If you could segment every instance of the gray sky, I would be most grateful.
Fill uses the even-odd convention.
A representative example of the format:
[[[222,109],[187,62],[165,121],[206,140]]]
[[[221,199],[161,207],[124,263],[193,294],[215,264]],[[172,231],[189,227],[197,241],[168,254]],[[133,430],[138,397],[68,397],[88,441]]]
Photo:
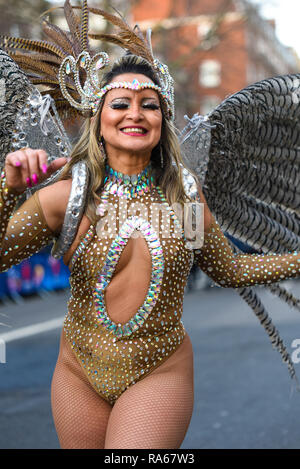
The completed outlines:
[[[266,18],[274,18],[276,21],[276,27],[277,35],[282,43],[295,49],[300,57],[300,30],[299,26],[300,14],[300,0],[252,0],[261,7],[261,11]]]

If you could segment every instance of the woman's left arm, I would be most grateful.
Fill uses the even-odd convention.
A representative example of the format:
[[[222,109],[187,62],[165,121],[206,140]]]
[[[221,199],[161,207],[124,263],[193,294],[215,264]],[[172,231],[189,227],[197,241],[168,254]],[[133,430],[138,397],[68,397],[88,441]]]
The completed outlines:
[[[204,207],[204,217],[207,213],[204,225],[204,240],[202,248],[195,253],[195,262],[214,282],[223,287],[237,288],[263,284],[268,284],[277,282],[289,278],[300,277],[300,252],[295,251],[285,254],[235,254],[217,222],[207,207],[205,212],[205,204]],[[206,204],[205,199],[200,189],[200,198],[202,203]]]

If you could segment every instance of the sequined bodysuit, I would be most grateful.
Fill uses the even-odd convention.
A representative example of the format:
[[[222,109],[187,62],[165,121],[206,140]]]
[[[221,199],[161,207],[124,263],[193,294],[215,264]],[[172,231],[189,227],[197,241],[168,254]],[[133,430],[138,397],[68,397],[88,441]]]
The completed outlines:
[[[300,275],[300,254],[296,252],[279,255],[234,255],[217,222],[213,220],[209,230],[205,235],[203,247],[195,254],[187,246],[180,224],[159,187],[155,185],[148,166],[141,174],[129,178],[108,168],[107,175],[98,211],[101,218],[97,226],[91,225],[73,255],[70,264],[71,297],[64,323],[65,335],[86,376],[95,390],[111,404],[130,386],[142,379],[166,360],[183,342],[185,331],[181,318],[185,285],[194,260],[218,285],[226,287],[238,287],[269,283]],[[1,270],[5,270],[47,245],[54,237],[46,222],[36,194],[25,202],[10,219],[17,199],[16,193],[5,186],[5,179],[2,174],[1,199]],[[105,293],[112,281],[121,256],[125,251],[130,239],[135,237],[139,232],[148,249],[151,266],[150,282],[143,303],[125,321],[116,320],[108,314]]]
[[[160,189],[156,187],[150,187],[146,168],[132,187],[133,191],[125,193],[129,186],[121,183],[126,182],[120,173],[111,172],[103,192],[99,212],[106,210],[109,215],[109,223],[100,222],[97,230],[92,225],[74,254],[71,263],[71,276],[70,280],[72,295],[64,325],[67,338],[92,384],[102,396],[112,403],[130,385],[141,379],[163,362],[183,341],[185,332],[181,319],[184,288],[193,260],[193,253],[185,247],[185,242],[182,236],[176,236],[181,232],[174,216],[168,216],[167,204]],[[151,257],[151,277],[149,287],[143,303],[126,323],[117,323],[108,315],[104,293],[111,280],[120,257],[132,235],[140,232],[145,240]],[[154,227],[156,218],[158,223],[159,206],[161,215],[160,227]],[[164,237],[164,230],[169,237]]]

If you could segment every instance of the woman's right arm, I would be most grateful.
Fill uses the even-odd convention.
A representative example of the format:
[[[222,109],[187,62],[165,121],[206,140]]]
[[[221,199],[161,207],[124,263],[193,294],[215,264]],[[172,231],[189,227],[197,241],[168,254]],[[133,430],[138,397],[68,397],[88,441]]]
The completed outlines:
[[[60,181],[52,185],[39,190],[15,211],[16,204],[25,189],[46,179],[66,163],[66,158],[57,159],[47,167],[47,154],[42,150],[35,150],[28,149],[8,154],[6,158],[5,168],[1,175],[0,188],[0,271],[7,271],[11,266],[19,263],[48,245],[59,232],[61,228],[71,186],[71,181]]]

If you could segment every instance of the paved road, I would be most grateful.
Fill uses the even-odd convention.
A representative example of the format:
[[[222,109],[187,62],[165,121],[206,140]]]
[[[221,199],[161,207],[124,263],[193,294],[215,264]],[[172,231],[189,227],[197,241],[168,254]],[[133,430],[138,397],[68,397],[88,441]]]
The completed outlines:
[[[300,448],[300,393],[295,392],[290,396],[291,382],[286,367],[281,361],[278,352],[273,351],[268,338],[252,312],[234,290],[215,288],[186,294],[184,310],[184,324],[192,339],[195,357],[195,404],[193,417],[182,448],[220,448]],[[8,342],[6,346],[6,364],[0,364],[0,448],[59,448],[51,415],[50,400],[50,384],[58,352],[60,328]],[[70,292],[62,292],[42,299],[32,298],[19,305],[0,305],[0,321],[12,325],[10,329],[2,326],[0,333],[63,317]],[[300,312],[293,310],[267,292],[258,287],[262,300],[272,314],[273,319],[290,351],[292,341],[300,336]],[[300,282],[291,280],[285,284],[300,298]],[[295,367],[300,379],[300,363]]]

